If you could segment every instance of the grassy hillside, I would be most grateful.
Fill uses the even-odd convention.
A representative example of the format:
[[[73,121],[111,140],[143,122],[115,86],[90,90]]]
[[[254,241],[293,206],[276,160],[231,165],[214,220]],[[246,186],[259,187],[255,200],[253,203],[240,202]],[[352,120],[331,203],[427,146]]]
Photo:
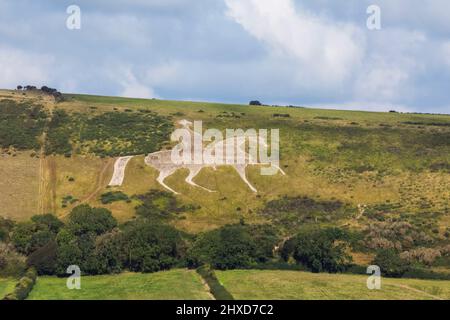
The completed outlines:
[[[209,293],[202,282],[200,277],[195,271],[181,270],[172,270],[172,271],[149,274],[141,274],[127,273],[118,275],[102,276],[83,276],[81,282],[81,290],[70,290],[66,288],[66,278],[44,277],[39,277],[37,282],[29,297],[32,300],[136,300],[165,300],[169,299],[174,300],[207,300],[211,298]]]
[[[116,112],[129,114],[151,112],[167,118],[174,123],[179,119],[203,120],[205,128],[279,128],[281,135],[281,163],[288,176],[260,176],[258,167],[248,168],[249,179],[259,191],[258,195],[253,194],[231,168],[223,167],[216,172],[206,169],[196,178],[196,182],[219,192],[209,194],[183,183],[188,172],[180,171],[167,180],[170,186],[182,193],[181,199],[187,203],[198,203],[201,208],[175,224],[183,229],[196,232],[213,228],[231,222],[237,222],[243,216],[250,221],[260,221],[265,219],[255,213],[267,202],[284,195],[296,196],[301,195],[316,199],[337,199],[355,206],[360,204],[379,208],[387,203],[394,208],[390,214],[435,214],[434,220],[443,233],[448,225],[448,212],[450,193],[449,163],[450,116],[326,110],[301,108],[267,107],[189,102],[135,99],[78,95],[66,95],[66,101],[54,105],[46,101],[44,97],[23,95],[3,90],[2,97],[42,104],[52,112],[63,110],[77,119],[79,113],[88,118],[94,118],[106,112]],[[27,168],[31,173],[21,176],[16,186],[24,187],[23,195],[17,189],[14,194],[26,200],[27,208],[15,208],[1,191],[1,201],[6,204],[3,214],[25,219],[35,213],[53,212],[60,216],[66,215],[72,206],[62,204],[64,197],[72,198],[75,203],[85,202],[96,206],[101,205],[98,200],[99,195],[106,190],[106,185],[112,171],[112,162],[95,158],[95,151],[108,149],[93,149],[91,141],[84,148],[77,141],[71,141],[74,150],[72,158],[50,155],[39,161],[43,169],[39,171],[38,161],[34,160]],[[156,171],[144,165],[141,157],[133,160],[126,174],[125,184],[117,189],[130,195],[160,187],[155,181]],[[116,203],[111,208],[121,221],[134,217],[134,204]],[[34,187],[43,202],[35,212],[29,189]],[[338,223],[367,224],[366,217],[360,217],[360,222],[349,217]],[[36,178],[39,174],[43,187],[36,189]],[[11,156],[4,156],[0,161],[6,164],[11,160]],[[19,175],[12,170],[7,179],[13,179]],[[286,118],[273,117],[276,114],[288,114]],[[0,187],[4,190],[9,186],[4,182]],[[27,158],[19,150],[17,155]],[[121,146],[120,138],[116,143]]]
[[[149,228],[162,221],[181,231],[183,240],[168,254],[180,264],[169,262],[170,266],[185,264],[186,251],[197,250],[193,263],[207,262],[218,268],[228,263],[234,268],[245,268],[254,263],[305,263],[295,237],[299,231],[309,232],[337,227],[344,236],[332,239],[332,247],[341,240],[350,245],[340,255],[352,255],[354,263],[366,267],[376,258],[399,269],[408,264],[408,270],[423,272],[433,270],[444,274],[450,271],[450,115],[436,115],[326,110],[303,108],[135,99],[66,94],[63,101],[56,102],[40,91],[24,92],[0,90],[0,175],[0,216],[22,222],[37,214],[53,213],[70,227],[69,213],[80,204],[109,209],[120,225],[107,235],[91,234],[78,244],[83,250],[77,261],[91,268],[91,274],[97,274],[93,261],[84,259],[94,250],[107,250],[103,245],[112,243],[127,233],[126,241],[134,242],[134,232],[126,233],[126,223],[133,219],[131,230],[142,224],[163,240],[166,231]],[[195,178],[195,182],[217,192],[209,193],[185,183],[188,170],[179,170],[164,181],[181,195],[164,194],[154,190],[164,190],[156,181],[157,171],[144,163],[145,154],[170,148],[169,136],[181,119],[203,120],[203,129],[280,129],[281,166],[287,175],[262,176],[258,166],[248,166],[247,178],[259,191],[254,194],[231,167],[206,168]],[[385,280],[389,291],[369,293],[354,285],[364,277],[313,275],[298,273],[238,272],[221,274],[238,296],[244,291],[246,299],[255,296],[258,285],[268,289],[268,297],[319,298],[435,298],[446,291],[447,282],[419,282],[425,289],[417,289],[419,283]],[[122,288],[139,286],[141,275],[125,274],[120,276],[84,277],[87,288],[104,288],[103,294],[95,291],[66,292],[64,279],[41,277],[32,298],[117,298],[142,297],[139,293]],[[48,232],[47,225],[27,222],[2,231],[6,243],[11,232],[16,249],[27,256],[37,251],[36,256],[63,246],[53,240],[62,241],[67,230]],[[166,291],[184,276],[196,278],[195,274],[177,271],[157,281],[168,284],[147,293],[144,298],[163,297],[187,298],[184,293]],[[118,156],[134,155],[126,169],[124,183],[119,187],[107,187],[112,175],[114,163]],[[143,270],[139,264],[133,265],[114,252],[119,262],[118,270]],[[277,287],[279,282],[294,285],[297,276],[308,290],[294,287],[284,293]],[[258,249],[249,261],[236,256],[254,245]],[[261,223],[273,228],[274,237],[257,229]],[[73,256],[68,254],[68,261],[59,261],[59,269],[65,270],[63,263],[73,264]],[[146,275],[151,283],[159,275]],[[236,223],[237,227],[214,229]],[[234,245],[245,247],[242,252],[234,249]],[[317,233],[317,242],[325,239]],[[197,280],[185,285],[197,286]],[[213,231],[205,236],[201,232]]]
[[[342,275],[320,274],[292,271],[274,271],[236,270],[234,271],[216,271],[219,280],[236,299],[264,299],[313,300],[348,300],[357,300],[386,299],[391,300],[450,299],[450,281],[438,281],[403,279],[382,279],[382,290],[368,290],[366,285],[367,277],[355,275]]]

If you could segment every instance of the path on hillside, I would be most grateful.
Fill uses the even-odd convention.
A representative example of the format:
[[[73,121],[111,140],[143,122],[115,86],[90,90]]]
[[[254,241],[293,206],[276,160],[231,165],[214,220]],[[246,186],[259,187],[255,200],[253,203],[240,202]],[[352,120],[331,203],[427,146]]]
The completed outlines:
[[[408,290],[425,295],[436,300],[445,300],[444,298],[434,295],[419,289],[413,288],[407,285],[401,284],[387,284],[389,285]]]
[[[45,150],[46,132],[44,131],[41,137],[41,145],[40,150],[38,155],[39,157],[39,162],[38,183],[38,207],[37,214],[44,214],[44,210],[45,188]]]
[[[38,205],[37,214],[45,214],[47,209],[45,204],[47,189],[46,170],[46,165],[47,159],[45,151],[46,140],[47,138],[48,124],[52,119],[54,109],[56,103],[54,99],[47,98],[45,95],[42,97],[44,106],[46,107],[49,112],[48,122],[44,127],[43,132],[40,138],[40,149],[38,154],[39,158],[38,181]],[[50,182],[50,193],[52,194],[51,205],[51,209],[54,214],[56,207],[55,202],[55,198],[56,190],[54,190],[54,185]]]
[[[95,185],[94,190],[74,204],[67,208],[67,213],[66,213],[59,218],[63,218],[69,215],[73,208],[79,205],[87,203],[99,195],[99,194],[107,185],[108,177],[107,173],[109,168],[113,165],[114,161],[115,160],[111,158],[106,161],[103,165],[97,177],[97,180]]]

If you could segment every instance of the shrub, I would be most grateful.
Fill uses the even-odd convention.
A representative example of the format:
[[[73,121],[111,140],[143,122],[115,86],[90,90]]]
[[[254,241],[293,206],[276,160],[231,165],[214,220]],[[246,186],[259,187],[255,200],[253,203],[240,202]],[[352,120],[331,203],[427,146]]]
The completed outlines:
[[[74,208],[69,215],[69,220],[67,226],[70,230],[72,232],[77,235],[89,233],[91,232],[99,235],[112,230],[117,226],[117,222],[109,210],[102,208],[93,208],[88,205],[81,205]]]
[[[376,256],[372,263],[373,264],[379,266],[383,275],[390,277],[400,277],[410,270],[410,263],[403,259],[399,256],[398,252],[392,249],[379,250]]]
[[[19,281],[16,285],[16,286],[13,292],[7,295],[4,299],[5,300],[24,300],[26,299],[33,288],[36,281],[37,275],[36,271],[32,268],[26,272],[26,273]]]
[[[14,226],[14,222],[8,219],[6,219],[2,217],[0,217],[0,242],[3,241],[9,241],[9,234],[12,230]]]
[[[259,263],[263,263],[273,258],[273,249],[279,241],[278,233],[270,226],[229,225],[203,234],[198,237],[188,252],[188,264],[192,267],[196,267],[205,264],[209,264],[213,267],[221,270],[241,268],[247,268]]]
[[[0,242],[0,275],[5,277],[16,276],[20,275],[25,271],[26,267],[26,258],[17,252],[15,251],[14,247],[10,244]]]
[[[175,215],[189,210],[190,208],[180,205],[177,200],[175,196],[171,193],[163,191],[156,190],[152,190],[147,193],[135,197],[142,202],[141,204],[136,207],[136,214],[143,218],[160,221],[167,220],[175,217]]]
[[[156,223],[152,221],[138,220],[126,224],[123,228],[123,254],[125,258],[124,264],[129,270],[137,272],[154,272],[169,269],[178,264],[185,257],[185,243],[181,233],[173,227]]]
[[[57,265],[57,252],[58,248],[56,242],[57,241],[52,240],[44,246],[38,249],[28,256],[27,261],[27,265],[36,269],[37,273],[40,275],[54,275],[56,271]]]
[[[297,236],[285,243],[282,255],[286,258],[291,255],[299,263],[307,267],[313,272],[342,272],[351,264],[352,258],[347,254],[348,242],[348,238],[346,232],[336,228],[329,228],[323,230],[317,229],[301,231]]]
[[[234,300],[233,296],[227,290],[219,281],[216,276],[214,270],[213,271],[209,265],[205,265],[200,267],[196,270],[198,274],[202,277],[209,287],[212,295],[214,296],[216,300]]]
[[[101,195],[100,199],[103,205],[104,204],[108,204],[119,201],[126,201],[130,198],[127,195],[120,191],[115,191],[117,192],[108,192]]]

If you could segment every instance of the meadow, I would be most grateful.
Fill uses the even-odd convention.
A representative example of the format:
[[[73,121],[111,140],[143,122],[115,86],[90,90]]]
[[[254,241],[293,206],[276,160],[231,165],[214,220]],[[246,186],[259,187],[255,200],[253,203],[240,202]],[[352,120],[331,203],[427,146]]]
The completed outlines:
[[[81,290],[69,290],[66,285],[66,278],[46,277],[39,277],[28,299],[33,300],[169,300],[207,300],[211,298],[200,277],[195,271],[178,269],[170,271],[147,274],[126,273],[117,275],[97,276],[83,276],[81,282]]]
[[[315,274],[301,271],[237,270],[215,271],[220,282],[233,297],[238,300],[393,300],[450,300],[450,281],[437,281],[427,280],[382,278],[381,290],[369,290],[366,284],[367,276],[340,274]],[[213,298],[199,276],[195,271],[180,269],[149,274],[130,273],[102,276],[83,276],[81,282],[81,290],[69,290],[66,286],[66,278],[40,276],[28,299],[33,300],[136,300],[184,300],[188,299],[199,300],[205,300]],[[12,289],[14,281],[3,281],[0,288]]]
[[[441,299],[446,300],[450,299],[450,281],[440,281],[405,279],[394,279],[382,278],[381,290],[369,290],[366,283],[367,276],[339,274],[317,274],[295,271],[269,271],[247,270],[235,270],[231,271],[216,271],[216,275],[220,281],[235,299],[246,299],[255,300],[259,299],[280,300],[404,300],[418,300]]]

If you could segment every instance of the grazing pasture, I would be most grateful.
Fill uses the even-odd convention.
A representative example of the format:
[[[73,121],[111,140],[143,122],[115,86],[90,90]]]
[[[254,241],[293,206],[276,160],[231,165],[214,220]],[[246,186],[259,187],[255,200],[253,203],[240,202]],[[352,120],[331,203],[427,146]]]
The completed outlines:
[[[81,290],[69,290],[66,285],[66,278],[46,277],[39,277],[35,286],[29,297],[32,300],[169,300],[206,300],[210,299],[210,295],[203,283],[199,275],[194,271],[179,269],[169,271],[149,274],[127,273],[117,275],[97,276],[86,276],[81,278]]]

